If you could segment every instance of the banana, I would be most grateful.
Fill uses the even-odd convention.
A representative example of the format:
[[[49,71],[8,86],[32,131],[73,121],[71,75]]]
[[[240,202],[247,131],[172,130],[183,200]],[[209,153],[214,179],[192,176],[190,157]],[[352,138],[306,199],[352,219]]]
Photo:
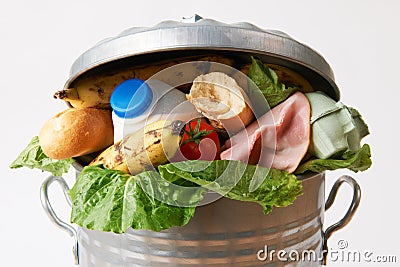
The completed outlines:
[[[55,92],[54,98],[63,100],[69,102],[73,108],[85,108],[89,107],[100,108],[110,108],[110,100],[111,94],[117,85],[124,81],[135,77],[135,71],[131,69],[100,75],[84,78],[73,83],[72,87]]]
[[[167,163],[169,158],[173,157],[175,153],[178,149],[181,138],[181,133],[185,123],[181,121],[170,121],[162,120],[154,122],[135,132],[126,136],[120,141],[114,144],[105,150],[92,161],[89,165],[103,164],[107,168],[121,171],[134,175],[144,171],[153,169],[162,164]]]
[[[187,66],[183,66],[168,70],[155,77],[155,78],[173,86],[187,83],[199,75],[206,73],[212,68],[211,62],[219,62],[226,65],[233,65],[233,60],[221,56],[213,55],[208,56],[194,56],[173,60],[163,61],[153,64],[141,65],[90,76],[78,79],[71,84],[69,88],[58,91],[54,93],[53,98],[60,99],[69,102],[72,107],[77,108],[84,108],[88,107],[101,108],[110,108],[110,98],[115,87],[125,80],[135,78],[146,80],[163,70],[180,63],[195,61],[190,68],[193,71],[187,71]],[[190,85],[178,87],[184,91],[190,89]]]

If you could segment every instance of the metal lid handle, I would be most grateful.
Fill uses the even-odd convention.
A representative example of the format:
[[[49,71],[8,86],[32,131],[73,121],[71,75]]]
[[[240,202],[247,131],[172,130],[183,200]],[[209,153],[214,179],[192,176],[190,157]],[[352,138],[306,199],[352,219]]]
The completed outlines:
[[[342,219],[327,228],[324,233],[323,247],[323,251],[328,252],[327,241],[332,234],[336,231],[342,228],[348,224],[351,220],[355,213],[359,205],[361,197],[361,190],[359,184],[351,177],[347,175],[344,175],[337,179],[337,180],[334,184],[330,192],[325,204],[325,210],[328,210],[332,205],[336,197],[339,187],[344,183],[346,183],[352,187],[353,191],[353,197],[350,205],[346,213]],[[324,266],[326,263],[326,257],[327,253],[324,253]]]
[[[48,197],[48,191],[49,187],[53,182],[57,182],[60,185],[68,204],[72,206],[71,200],[68,195],[69,187],[65,181],[62,177],[54,176],[49,176],[43,183],[40,190],[40,197],[43,208],[47,215],[54,224],[58,227],[67,232],[70,236],[74,238],[73,252],[75,265],[79,265],[78,246],[78,241],[77,232],[75,228],[71,225],[63,221],[57,216],[52,207]]]
[[[181,21],[181,22],[186,23],[194,23],[201,20],[202,19],[203,19],[202,17],[197,14],[195,14],[189,17],[183,17]]]

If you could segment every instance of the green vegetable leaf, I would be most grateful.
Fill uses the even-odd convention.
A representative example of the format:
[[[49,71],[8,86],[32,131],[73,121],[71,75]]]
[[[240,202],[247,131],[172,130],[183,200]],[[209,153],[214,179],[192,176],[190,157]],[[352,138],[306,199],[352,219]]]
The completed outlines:
[[[38,136],[34,136],[28,145],[12,163],[9,167],[14,169],[23,167],[27,167],[32,169],[36,168],[43,171],[47,171],[51,173],[55,176],[60,176],[64,173],[68,172],[70,165],[75,161],[72,159],[58,160],[52,159],[46,156],[40,146],[39,140]]]
[[[158,173],[154,171],[147,171],[135,176],[130,175],[116,170],[109,170],[100,165],[85,167],[78,177],[77,181],[69,193],[73,203],[71,215],[71,222],[92,230],[111,231],[117,233],[124,233],[129,226],[135,229],[144,229],[158,231],[169,228],[173,226],[184,226],[194,215],[195,207],[203,197],[202,195],[207,189],[199,188],[191,190],[189,195],[185,187],[176,187],[160,177]],[[187,206],[179,206],[184,202]]]
[[[270,108],[274,107],[285,100],[293,93],[299,89],[296,87],[290,87],[286,88],[286,86],[278,81],[278,77],[276,73],[271,69],[264,65],[262,61],[254,57],[251,57],[252,63],[249,69],[248,76],[261,91],[269,104]]]
[[[115,170],[110,170],[101,165],[85,167],[78,177],[76,183],[69,192],[72,202],[71,222],[89,229],[122,233],[128,228],[158,231],[175,226],[184,226],[194,216],[195,208],[203,198],[204,193],[211,190],[232,199],[259,203],[264,209],[265,213],[270,212],[274,206],[278,207],[290,205],[302,191],[301,182],[293,175],[283,171],[273,170],[246,164],[238,161],[190,161],[175,163],[159,166],[160,173],[153,171],[147,171],[134,176]],[[257,185],[251,185],[256,181]]]
[[[279,207],[287,206],[293,202],[297,196],[301,195],[302,191],[302,185],[300,181],[296,179],[296,176],[283,171],[265,168],[253,165],[248,165],[239,161],[220,160],[214,161],[202,161],[197,160],[193,161],[188,161],[166,164],[158,167],[161,176],[170,181],[184,179],[216,192],[228,198],[241,201],[247,201],[259,203],[263,208],[265,213],[269,213],[274,206]]]
[[[343,154],[340,159],[313,159],[306,162],[302,164],[296,169],[295,173],[300,174],[309,171],[319,173],[328,170],[334,170],[338,169],[345,168],[349,169],[355,172],[367,170],[372,165],[370,147],[368,144],[364,144],[358,151],[348,151]]]

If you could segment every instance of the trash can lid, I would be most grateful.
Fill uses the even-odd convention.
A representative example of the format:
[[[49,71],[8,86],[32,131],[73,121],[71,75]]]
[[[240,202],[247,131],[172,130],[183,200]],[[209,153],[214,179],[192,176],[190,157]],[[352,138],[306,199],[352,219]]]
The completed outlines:
[[[269,63],[285,66],[297,72],[307,79],[316,91],[323,91],[335,100],[339,100],[340,96],[339,91],[334,81],[334,74],[328,63],[318,52],[294,39],[285,33],[277,30],[265,30],[247,22],[228,24],[195,15],[189,18],[185,18],[181,21],[163,21],[152,27],[136,27],[130,28],[113,37],[108,38],[101,41],[79,56],[71,67],[70,76],[65,86],[67,87],[82,74],[92,70],[125,60],[129,58],[136,62],[151,62],[160,58],[167,59],[178,59],[183,55],[188,55],[210,53],[222,53],[229,56],[242,58],[246,55],[255,55]]]

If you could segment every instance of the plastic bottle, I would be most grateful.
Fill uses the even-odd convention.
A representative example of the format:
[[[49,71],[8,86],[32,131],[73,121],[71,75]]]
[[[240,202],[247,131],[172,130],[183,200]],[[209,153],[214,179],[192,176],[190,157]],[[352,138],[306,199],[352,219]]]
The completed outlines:
[[[173,120],[178,119],[186,122],[192,119],[199,117],[200,115],[192,104],[186,100],[185,94],[177,89],[166,84],[158,80],[152,79],[145,81],[136,78],[127,80],[118,85],[112,93],[110,101],[113,111],[112,116],[114,127],[114,141],[116,142],[120,140],[129,133],[132,133],[144,127],[145,125],[155,121],[164,119]]]

